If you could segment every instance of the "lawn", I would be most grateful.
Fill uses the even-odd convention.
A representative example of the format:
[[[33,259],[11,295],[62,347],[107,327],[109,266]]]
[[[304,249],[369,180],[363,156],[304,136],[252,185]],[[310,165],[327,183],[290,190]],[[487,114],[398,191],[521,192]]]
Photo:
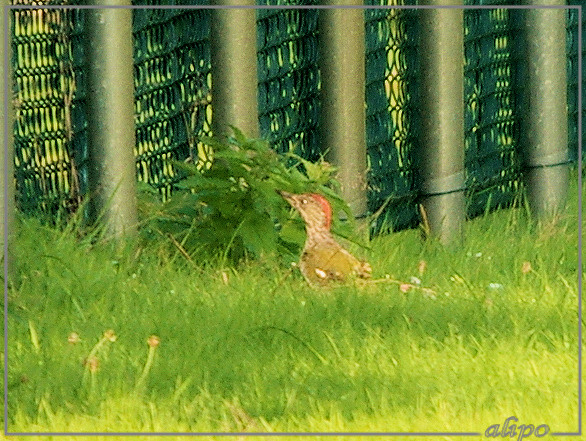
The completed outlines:
[[[371,262],[376,282],[317,291],[307,286],[298,271],[271,256],[230,267],[208,262],[191,262],[158,241],[120,245],[76,238],[74,228],[59,232],[32,219],[19,219],[13,248],[14,262],[8,297],[8,431],[14,432],[481,432],[467,439],[484,439],[485,430],[515,415],[519,425],[547,426],[549,433],[577,431],[578,393],[577,185],[573,185],[568,210],[540,223],[531,223],[523,207],[490,213],[466,223],[465,242],[448,250],[431,241],[422,241],[419,231],[411,230],[373,238],[368,249],[351,249]],[[447,434],[438,439],[461,439]]]

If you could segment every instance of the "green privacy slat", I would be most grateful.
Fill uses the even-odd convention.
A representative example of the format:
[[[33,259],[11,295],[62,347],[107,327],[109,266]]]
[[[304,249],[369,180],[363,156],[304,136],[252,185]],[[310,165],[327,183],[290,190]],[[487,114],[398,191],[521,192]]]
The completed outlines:
[[[269,139],[277,151],[282,152],[294,149],[299,154],[311,160],[317,159],[321,152],[318,142],[317,129],[319,122],[319,85],[317,25],[319,13],[317,10],[292,10],[277,9],[273,10],[259,10],[257,16],[257,28],[259,115],[261,135]],[[287,1],[262,1],[257,4],[295,4]]]
[[[386,228],[399,229],[414,225],[417,221],[416,196],[412,155],[414,133],[410,123],[413,110],[412,90],[416,65],[414,61],[416,35],[413,31],[417,14],[409,10],[399,10],[372,9],[365,11],[366,77],[366,133],[369,167],[369,210],[376,213],[382,206],[386,207],[377,220],[374,229]],[[372,5],[387,4],[387,2],[374,0],[367,3]],[[405,4],[400,1],[391,4]]]
[[[465,134],[468,199],[468,215],[473,216],[485,211],[488,203],[492,208],[512,203],[520,187],[520,161],[516,146],[516,134],[518,122],[514,112],[513,85],[513,70],[514,62],[511,44],[515,29],[511,20],[509,10],[501,9],[469,10],[464,12],[465,25],[465,75],[464,79],[465,101]]]
[[[67,35],[71,30],[71,11],[42,10],[11,10],[13,35],[12,44],[12,55],[14,74],[15,106],[16,113],[14,126],[16,195],[18,207],[25,212],[45,212],[50,216],[63,209],[69,211],[74,210],[79,201],[71,186],[73,172],[70,139],[72,128],[69,112],[72,104],[71,99],[74,87],[71,72],[71,42]]]
[[[578,159],[578,136],[582,136],[582,147],[586,150],[586,140],[585,136],[586,132],[586,125],[582,125],[583,129],[583,133],[578,135],[578,102],[577,95],[579,78],[578,75],[578,39],[582,38],[582,42],[586,41],[586,16],[582,13],[582,36],[578,36],[578,11],[574,9],[568,11],[567,28],[567,43],[568,69],[567,73],[568,85],[568,114],[569,118],[568,131],[568,141],[570,158],[575,161]],[[586,114],[586,88],[582,86],[582,103],[583,107],[582,111],[583,119]],[[586,56],[586,45],[582,43],[582,57]]]
[[[196,140],[197,135],[211,134],[210,51],[210,11],[193,9],[187,10],[167,10],[146,9],[134,11],[135,82],[136,142],[135,151],[138,179],[154,186],[166,197],[179,177],[168,165],[170,160],[191,158],[195,161],[206,159],[206,153]],[[154,2],[138,1],[133,4],[149,5]]]

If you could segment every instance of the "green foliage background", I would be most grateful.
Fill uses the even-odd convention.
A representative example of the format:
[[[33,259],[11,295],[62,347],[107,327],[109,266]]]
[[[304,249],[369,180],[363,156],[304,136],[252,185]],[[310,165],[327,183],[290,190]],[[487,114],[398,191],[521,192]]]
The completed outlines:
[[[162,202],[155,191],[145,186],[142,199],[143,231],[146,237],[152,237],[152,233],[173,238],[189,255],[220,256],[223,263],[228,259],[235,261],[247,256],[256,257],[267,254],[292,256],[296,255],[305,238],[304,227],[298,215],[292,219],[290,207],[276,191],[284,190],[296,193],[317,192],[325,195],[331,203],[335,213],[343,212],[350,221],[342,222],[334,215],[334,231],[346,237],[353,236],[354,219],[350,209],[336,191],[339,186],[334,176],[336,169],[322,159],[313,163],[302,158],[291,152],[283,154],[276,153],[265,140],[247,138],[238,128],[233,128],[234,135],[225,139],[218,137],[202,137],[201,142],[209,147],[211,162],[209,168],[198,164],[175,161],[174,165],[183,178],[176,184],[177,189],[167,202]]]

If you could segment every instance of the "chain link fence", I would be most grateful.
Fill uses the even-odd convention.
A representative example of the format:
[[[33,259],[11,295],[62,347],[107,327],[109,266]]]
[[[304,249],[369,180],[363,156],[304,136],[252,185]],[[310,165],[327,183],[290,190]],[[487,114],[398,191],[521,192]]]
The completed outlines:
[[[21,211],[54,219],[76,210],[87,191],[86,92],[83,70],[83,10],[65,9],[12,9],[12,42],[16,112],[15,127],[15,171],[17,205]],[[210,154],[197,138],[211,133],[213,94],[210,67],[210,9],[162,9],[152,8],[133,11],[136,127],[136,178],[157,188],[167,198],[178,178],[168,160],[190,160],[205,166]],[[374,230],[407,228],[418,222],[412,151],[416,137],[411,124],[412,113],[417,111],[413,98],[418,76],[414,55],[417,47],[416,23],[419,11],[406,9],[369,9],[365,11],[366,41],[366,136],[368,153],[369,211],[380,215]],[[468,214],[471,218],[487,209],[510,205],[520,193],[522,171],[516,143],[515,90],[513,79],[514,60],[511,45],[516,26],[507,9],[465,9],[465,131]],[[293,151],[313,161],[321,154],[318,136],[320,96],[318,37],[319,10],[265,9],[257,11],[257,39],[260,133],[280,152]],[[578,144],[577,121],[577,41],[577,10],[568,11],[567,31],[571,157],[576,161]],[[134,4],[147,5],[154,4],[143,0]],[[379,5],[378,0],[369,0],[369,5]],[[275,1],[258,4],[283,4]]]

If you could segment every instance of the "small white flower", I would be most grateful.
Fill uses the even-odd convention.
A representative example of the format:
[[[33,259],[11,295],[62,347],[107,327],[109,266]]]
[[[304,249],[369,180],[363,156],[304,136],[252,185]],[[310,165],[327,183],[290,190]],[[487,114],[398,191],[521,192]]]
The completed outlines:
[[[505,287],[502,284],[498,283],[489,283],[488,287],[491,289],[501,289]]]
[[[68,342],[71,344],[76,344],[80,342],[82,340],[76,332],[73,332],[69,334],[68,338]]]
[[[411,276],[410,279],[410,283],[416,285],[421,285],[422,281],[418,278],[414,276]]]
[[[423,294],[423,296],[432,300],[436,300],[437,298],[436,294],[431,292],[424,291]]]

